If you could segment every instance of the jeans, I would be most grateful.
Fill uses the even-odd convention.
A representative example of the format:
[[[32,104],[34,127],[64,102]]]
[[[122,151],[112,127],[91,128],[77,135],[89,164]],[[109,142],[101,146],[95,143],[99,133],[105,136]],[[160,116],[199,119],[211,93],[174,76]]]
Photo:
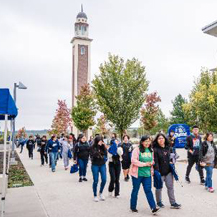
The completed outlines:
[[[51,162],[51,168],[53,172],[55,169],[57,157],[58,152],[51,152],[49,153]]]
[[[212,186],[212,178],[213,170],[213,166],[205,166],[206,174],[205,187],[211,188]]]
[[[85,177],[86,175],[87,169],[88,159],[86,160],[78,159],[79,171],[79,176],[81,177]]]
[[[93,190],[94,196],[97,196],[97,188],[99,177],[99,172],[101,176],[101,184],[100,189],[100,193],[101,195],[103,191],[106,183],[106,166],[105,164],[100,166],[94,165],[92,165],[91,170],[92,168],[93,180]]]
[[[167,188],[167,193],[169,198],[170,204],[172,204],[176,203],[174,192],[174,182],[172,173],[167,174],[169,175],[163,176],[161,178],[163,183],[164,181]],[[157,203],[162,202],[162,189],[156,189],[156,199]]]
[[[139,192],[140,187],[141,183],[142,183],[144,191],[150,207],[152,209],[156,208],[156,205],[151,188],[152,188],[152,181],[151,177],[140,177],[136,178],[132,176],[132,181],[133,187],[131,195],[130,206],[131,209],[136,209],[137,205],[138,192]]]
[[[108,190],[109,192],[113,192],[114,188],[115,190],[115,196],[118,196],[120,191],[120,181],[119,181],[120,179],[121,165],[120,163],[116,164],[112,163],[114,162],[109,162],[109,168],[110,178],[110,182]]]
[[[200,166],[199,161],[199,156],[197,155],[192,155],[188,157],[188,164],[186,172],[186,177],[189,177],[190,173],[192,168],[195,163],[197,164],[198,170],[200,177],[201,180],[205,179],[204,178],[203,172],[203,168]]]

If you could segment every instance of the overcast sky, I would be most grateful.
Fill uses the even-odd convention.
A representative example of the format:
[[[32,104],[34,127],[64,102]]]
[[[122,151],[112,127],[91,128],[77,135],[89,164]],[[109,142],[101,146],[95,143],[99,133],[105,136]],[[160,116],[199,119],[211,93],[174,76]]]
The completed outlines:
[[[61,0],[0,0],[0,88],[10,88],[12,94],[13,82],[22,82],[29,88],[25,90],[17,90],[17,105],[19,109],[19,115],[16,122],[17,130],[23,126],[27,129],[49,129],[57,106],[57,99],[65,99],[71,108],[71,84],[72,48],[70,42],[74,34],[74,24],[82,2],[84,7],[84,12],[88,15],[89,31],[89,37],[93,39],[91,58],[91,78],[98,72],[99,64],[106,60],[109,52],[120,55],[126,59],[136,57],[146,66],[147,77],[150,82],[149,91],[157,91],[162,99],[160,106],[168,117],[172,107],[171,100],[180,93],[187,98],[193,84],[194,79],[198,77],[202,66],[213,68],[217,66],[217,38],[204,34],[201,28],[217,19],[216,11],[217,5],[217,0],[133,0]]]

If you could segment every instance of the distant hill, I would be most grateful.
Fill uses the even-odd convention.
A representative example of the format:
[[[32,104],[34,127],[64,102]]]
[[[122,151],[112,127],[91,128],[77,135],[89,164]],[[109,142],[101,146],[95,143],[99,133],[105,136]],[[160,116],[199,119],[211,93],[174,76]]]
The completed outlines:
[[[44,135],[48,135],[48,130],[44,129],[46,130],[26,130],[26,132],[28,136],[31,135],[37,135],[37,134],[41,136]],[[16,132],[17,134],[17,131]]]

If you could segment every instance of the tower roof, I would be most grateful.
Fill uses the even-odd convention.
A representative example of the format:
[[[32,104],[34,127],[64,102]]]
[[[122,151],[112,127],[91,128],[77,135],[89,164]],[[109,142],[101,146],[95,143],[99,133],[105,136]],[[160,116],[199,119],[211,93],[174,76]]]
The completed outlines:
[[[83,18],[87,19],[87,15],[83,12],[83,5],[81,5],[81,12],[79,12],[76,18]]]

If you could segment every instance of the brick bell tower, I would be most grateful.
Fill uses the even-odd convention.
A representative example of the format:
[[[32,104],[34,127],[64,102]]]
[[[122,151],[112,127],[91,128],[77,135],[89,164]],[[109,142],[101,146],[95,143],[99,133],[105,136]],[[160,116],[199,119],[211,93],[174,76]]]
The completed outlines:
[[[71,41],[72,45],[72,107],[76,105],[76,100],[75,96],[79,95],[81,87],[86,84],[91,82],[90,81],[91,77],[90,78],[91,72],[90,64],[91,50],[91,46],[92,38],[91,40],[88,36],[89,30],[89,25],[87,22],[87,16],[83,11],[83,7],[81,4],[81,12],[78,13],[74,27],[75,27],[74,31],[74,35],[75,35]],[[73,132],[77,137],[79,133],[76,127],[73,124]]]

